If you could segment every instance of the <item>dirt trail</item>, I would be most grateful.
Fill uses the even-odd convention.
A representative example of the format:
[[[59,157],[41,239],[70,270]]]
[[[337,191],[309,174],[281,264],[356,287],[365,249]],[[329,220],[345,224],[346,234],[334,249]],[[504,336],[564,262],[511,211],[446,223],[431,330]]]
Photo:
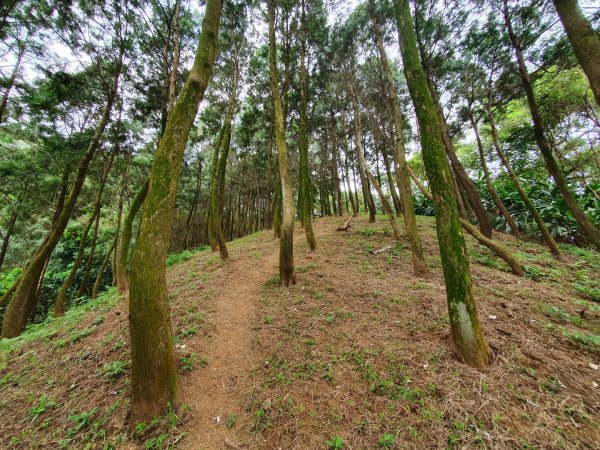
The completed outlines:
[[[242,389],[244,380],[252,366],[251,352],[252,332],[251,328],[262,285],[277,271],[278,246],[274,242],[267,247],[261,248],[264,252],[259,259],[247,254],[234,253],[233,260],[228,263],[227,276],[215,291],[214,315],[210,321],[216,325],[215,334],[208,343],[204,353],[209,361],[206,369],[196,370],[184,383],[185,399],[192,409],[193,420],[187,427],[192,431],[182,442],[180,448],[192,450],[234,448],[225,443],[240,444],[241,436],[236,436],[236,431],[243,428],[238,426],[230,431],[225,424],[229,414],[239,415],[242,407],[239,402],[243,397]]]

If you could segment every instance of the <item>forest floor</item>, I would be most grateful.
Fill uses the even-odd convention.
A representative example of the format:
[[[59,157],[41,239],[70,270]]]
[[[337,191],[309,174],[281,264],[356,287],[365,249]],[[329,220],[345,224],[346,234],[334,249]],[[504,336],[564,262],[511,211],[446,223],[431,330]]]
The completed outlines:
[[[467,236],[474,287],[484,333],[494,351],[490,370],[481,373],[457,361],[449,350],[446,302],[433,218],[419,217],[418,222],[431,272],[427,278],[414,277],[407,242],[395,245],[386,218],[378,215],[375,225],[360,215],[349,232],[336,232],[342,217],[315,220],[318,250],[310,254],[301,228],[295,227],[297,285],[284,289],[277,286],[278,241],[266,230],[229,243],[231,260],[225,264],[207,250],[187,252],[169,258],[168,280],[176,349],[186,402],[181,410],[136,427],[134,434],[128,434],[129,359],[126,300],[109,291],[96,301],[72,308],[65,317],[30,327],[21,338],[0,341],[0,448],[180,449],[459,448],[600,448],[600,254],[564,244],[561,260],[555,260],[543,246],[499,234],[494,236],[512,249],[526,266],[527,278],[516,278],[494,255]],[[393,248],[375,255],[370,252],[389,245]]]

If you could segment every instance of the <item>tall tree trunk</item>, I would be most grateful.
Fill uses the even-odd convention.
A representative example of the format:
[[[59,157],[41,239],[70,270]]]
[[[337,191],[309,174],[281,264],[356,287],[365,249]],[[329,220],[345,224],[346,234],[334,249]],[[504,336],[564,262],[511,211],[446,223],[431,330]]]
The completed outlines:
[[[60,317],[64,315],[66,308],[66,300],[68,292],[74,282],[77,272],[79,269],[84,258],[88,234],[96,219],[97,210],[94,208],[92,214],[83,230],[76,257],[72,267],[66,279],[64,280],[56,300],[55,305],[54,313],[56,317]]]
[[[51,222],[51,227],[54,227],[64,206],[68,191],[68,180],[71,169],[70,165],[66,165],[63,171],[60,187],[59,186],[55,210]],[[46,271],[50,261],[51,255],[49,253],[45,261],[37,283],[37,288],[35,297],[39,299],[42,286]],[[48,309],[46,308],[46,314]]]
[[[118,83],[122,66],[124,47],[120,48],[113,82],[103,111],[91,141],[79,164],[74,183],[59,216],[51,230],[22,273],[18,280],[12,298],[5,311],[2,329],[2,337],[11,338],[19,335],[35,311],[38,300],[38,284],[47,262],[63,234],[66,228],[85,180],[89,166],[98,148],[105,129],[109,121],[110,115],[117,93]]]
[[[545,224],[541,215],[529,198],[523,188],[509,161],[500,144],[493,114],[490,103],[487,103],[487,109],[493,143],[494,147],[521,199],[530,213],[531,213],[546,244],[549,248],[552,254],[556,256],[560,256],[560,251],[558,246]]]
[[[312,186],[308,164],[308,150],[309,144],[307,104],[308,106],[308,72],[306,66],[306,33],[305,2],[302,0],[301,5],[301,29],[300,62],[300,110],[299,133],[299,151],[300,155],[299,168],[300,173],[299,200],[299,215],[304,228],[307,242],[310,250],[314,251],[317,245],[312,225],[313,204],[312,201]]]
[[[97,298],[101,283],[104,278],[104,271],[110,260],[111,255],[117,244],[118,238],[118,232],[114,238],[112,243],[103,260],[96,277],[93,287],[91,296],[92,300]]]
[[[99,185],[93,207],[92,214],[83,230],[76,258],[68,275],[61,286],[60,290],[55,303],[55,316],[59,317],[64,315],[66,308],[66,301],[67,295],[75,279],[77,273],[84,258],[88,235],[94,223],[96,223],[93,240],[93,246],[95,246],[95,240],[97,237],[102,197],[103,192],[116,151],[115,149],[103,169]],[[89,278],[89,270],[86,266],[85,272]],[[90,247],[90,254],[93,259],[93,251]],[[82,293],[78,292],[76,297],[80,297]],[[88,265],[91,261],[88,258]]]
[[[112,263],[112,267],[111,269],[112,275],[111,286],[117,286],[116,270],[117,248],[118,244],[118,240],[121,233],[123,210],[125,194],[129,183],[128,174],[129,165],[128,163],[123,179],[123,186],[120,193],[117,214],[116,238],[117,242],[113,248]]]
[[[399,98],[395,87],[392,73],[386,53],[380,28],[373,13],[371,18],[381,61],[385,72],[388,94],[392,108],[395,130],[395,151],[398,164],[396,168],[396,174],[400,191],[400,198],[406,231],[410,243],[413,266],[416,275],[423,276],[427,274],[428,270],[425,261],[420,237],[417,228],[414,207],[414,202],[410,184],[409,176],[406,169],[406,152],[404,144],[404,127]],[[371,0],[371,5],[373,5],[373,0]]]
[[[279,91],[276,57],[275,16],[275,0],[268,0],[269,30],[269,67],[271,91],[274,105],[275,137],[278,154],[279,169],[281,184],[281,205],[282,217],[279,262],[279,272],[281,285],[286,287],[296,283],[293,254],[294,208],[293,187],[288,165],[287,145],[285,140],[284,115],[283,108]]]
[[[210,227],[214,241],[219,249],[221,260],[227,260],[229,256],[223,231],[221,210],[223,209],[222,198],[222,193],[228,156],[229,152],[232,128],[232,123],[235,111],[237,92],[238,76],[237,67],[234,70],[234,74],[229,95],[229,102],[226,116],[221,133],[221,137],[219,141],[219,149],[215,151],[216,159],[214,162],[216,166],[213,171],[213,175],[211,180],[210,205]]]
[[[200,38],[193,65],[176,103],[168,115],[165,130],[158,145],[150,175],[148,192],[144,205],[139,235],[133,255],[129,294],[129,323],[132,359],[132,387],[131,420],[132,426],[164,413],[169,405],[178,411],[183,395],[176,367],[173,346],[173,335],[167,296],[165,263],[169,245],[174,217],[173,213],[183,156],[191,128],[212,73],[216,52],[222,4],[220,0],[207,0]]]
[[[526,95],[533,123],[535,139],[538,147],[541,153],[549,173],[552,177],[564,200],[566,205],[579,225],[584,234],[596,248],[600,249],[600,229],[596,228],[586,216],[584,212],[577,203],[574,195],[569,188],[565,177],[554,156],[549,142],[545,134],[544,125],[535,96],[532,83],[525,62],[521,45],[513,29],[508,8],[507,0],[503,0],[503,11],[505,23],[515,54],[523,87]]]
[[[356,206],[357,214],[360,212],[360,203],[357,189],[358,183],[357,184],[356,170],[355,166],[354,161],[351,161],[352,164],[351,164],[353,176],[353,181],[355,189],[354,190],[354,201]],[[366,197],[363,196],[363,200],[365,201],[364,205],[366,211]],[[364,185],[363,187],[363,194],[364,192]]]
[[[196,175],[196,184],[194,192],[194,197],[192,203],[186,222],[186,229],[184,241],[187,249],[191,247],[189,239],[192,228],[192,220],[194,217],[197,210],[199,200],[200,200],[201,191],[202,173],[202,161],[198,156],[198,171]]]
[[[119,239],[117,254],[116,273],[116,281],[118,292],[122,294],[128,291],[129,287],[128,262],[130,245],[133,232],[133,223],[137,214],[141,208],[147,195],[149,187],[149,180],[146,180],[134,198],[125,217]]]
[[[481,232],[486,237],[491,238],[493,229],[489,218],[478,191],[476,187],[466,172],[462,164],[455,153],[450,134],[436,90],[432,80],[428,78],[428,84],[437,114],[441,129],[442,139],[447,155],[450,160],[451,166],[457,182],[464,191],[466,195],[465,202],[469,204],[473,210],[477,218]]]
[[[278,174],[277,179],[278,182],[275,187],[274,198],[272,208],[272,218],[274,237],[279,238],[281,237],[282,217],[282,211],[281,188],[281,182]]]
[[[0,124],[5,120],[5,113],[11,91],[13,87],[20,68],[25,51],[25,44],[21,44],[19,50],[16,62],[12,73],[8,81],[0,103]]]
[[[458,354],[466,363],[480,369],[486,368],[489,363],[490,349],[483,336],[476,308],[465,243],[457,210],[455,192],[452,186],[450,169],[441,138],[442,134],[441,126],[423,68],[420,63],[417,48],[415,31],[408,0],[394,0],[400,47],[408,87],[420,126],[420,134],[423,157],[427,174],[431,184],[434,205],[436,210],[436,226],[445,281],[452,338]]]
[[[591,24],[582,12],[580,8],[577,0],[553,0],[556,9],[578,61],[588,79],[598,105],[600,105],[600,39]]]
[[[376,178],[368,167],[363,155],[361,151],[358,155],[361,163],[365,168],[365,172],[379,196],[383,209],[388,216],[389,221],[393,231],[395,239],[399,242],[401,241],[401,234],[397,223],[395,214],[392,209],[391,205],[383,192]]]
[[[100,210],[96,216],[93,233],[87,260],[84,269],[81,282],[76,295],[76,299],[85,296],[88,289],[88,286],[95,255],[95,251],[97,243],[101,216],[100,217]]]
[[[337,140],[337,123],[334,115],[332,111],[332,167],[333,181],[336,194],[336,211],[339,216],[343,216],[344,214],[342,193],[340,180],[339,173],[339,152]]]
[[[173,62],[169,79],[169,87],[168,110],[171,110],[175,103],[176,93],[176,84],[180,55],[180,0],[176,0],[175,5],[173,31]]]
[[[381,121],[381,128],[376,124],[372,125],[374,130],[376,138],[379,137],[379,143],[375,143],[380,145],[388,182],[395,209],[397,215],[402,213],[401,203],[398,194],[397,176],[395,179],[391,169],[391,166],[387,145],[387,138],[385,134],[384,124]],[[394,153],[392,148],[392,156],[395,157]],[[394,161],[394,165],[396,165],[396,161]]]
[[[354,114],[354,123],[355,145],[356,154],[362,156],[357,156],[361,181],[363,188],[364,198],[369,214],[369,223],[375,222],[376,218],[376,210],[369,186],[369,181],[366,172],[368,168],[366,167],[362,144],[362,129],[360,113],[358,102],[358,97],[352,80],[349,82]]]
[[[470,107],[468,113],[471,125],[475,135],[482,167],[487,188],[498,208],[510,227],[515,237],[520,238],[520,231],[516,223],[496,191],[493,185],[488,167],[485,159],[485,155],[483,146],[476,122]]]
[[[351,187],[350,181],[348,160],[349,156],[349,150],[347,138],[345,132],[343,133],[344,141],[343,139],[344,145],[344,150],[345,154],[344,161],[344,166],[345,178],[347,194],[350,198],[350,201],[353,213],[353,216],[357,216],[359,212],[359,208]]]

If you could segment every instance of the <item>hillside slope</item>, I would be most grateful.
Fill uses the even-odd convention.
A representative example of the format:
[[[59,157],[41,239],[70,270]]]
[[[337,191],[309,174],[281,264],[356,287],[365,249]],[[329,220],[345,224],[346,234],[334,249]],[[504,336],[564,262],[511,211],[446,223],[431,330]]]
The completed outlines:
[[[394,244],[384,216],[373,226],[361,215],[348,233],[334,232],[342,218],[318,219],[314,225],[319,249],[309,254],[301,228],[296,228],[296,264],[298,284],[286,290],[277,286],[278,243],[267,230],[230,243],[231,262],[225,264],[207,250],[181,255],[167,273],[176,347],[187,404],[178,416],[173,413],[137,428],[134,436],[128,436],[129,356],[126,301],[109,291],[96,302],[72,309],[65,317],[32,327],[21,338],[0,341],[0,448],[181,448],[186,449],[247,448],[328,448],[394,448],[593,448],[600,440],[600,308],[598,303],[600,254],[564,245],[564,256],[556,262],[542,246],[497,235],[527,266],[528,278],[515,278],[496,258],[469,238],[469,251],[478,307],[485,334],[494,350],[491,369],[483,374],[456,361],[449,349],[445,297],[433,218],[418,218],[431,275],[425,279],[415,277],[406,243],[373,256],[369,251]]]

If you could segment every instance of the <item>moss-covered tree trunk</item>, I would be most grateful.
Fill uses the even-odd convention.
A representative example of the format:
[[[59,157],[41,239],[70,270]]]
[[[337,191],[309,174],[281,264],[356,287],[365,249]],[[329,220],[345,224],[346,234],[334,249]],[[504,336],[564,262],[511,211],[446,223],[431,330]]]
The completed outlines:
[[[133,233],[133,223],[144,202],[148,192],[149,180],[146,180],[134,198],[125,217],[120,235],[118,244],[116,270],[116,283],[118,291],[123,294],[128,291],[129,285],[128,263],[130,246]]]
[[[279,263],[280,282],[282,286],[289,286],[296,283],[294,267],[293,248],[294,216],[294,196],[291,176],[289,170],[287,148],[285,137],[284,118],[283,108],[279,91],[277,65],[275,27],[275,0],[268,0],[269,32],[269,67],[271,91],[274,105],[275,137],[275,142],[277,147],[281,190],[281,229]]]
[[[332,111],[332,133],[331,131],[332,139],[332,171],[334,187],[336,192],[336,211],[339,216],[344,216],[344,210],[342,194],[341,183],[339,175],[339,169],[340,161],[338,144],[337,137],[337,122]]]
[[[164,413],[169,405],[177,410],[182,402],[183,395],[176,367],[173,345],[173,336],[166,287],[166,260],[174,217],[173,213],[183,156],[191,128],[212,73],[216,52],[222,4],[220,0],[207,0],[204,19],[193,65],[177,101],[168,114],[165,130],[158,145],[150,175],[148,192],[144,205],[139,235],[133,255],[129,294],[129,322],[132,362],[131,378],[132,382],[131,422],[132,426]]]
[[[546,244],[549,248],[552,254],[556,256],[560,256],[560,249],[545,224],[541,215],[524,190],[518,178],[500,144],[491,105],[488,102],[487,108],[491,134],[494,147],[521,199],[530,213],[531,213]]]
[[[349,168],[349,161],[348,163],[349,153],[348,142],[345,131],[343,134],[343,139],[345,155],[344,160],[344,175],[346,186],[346,190],[350,198],[350,202],[353,214],[353,216],[357,216],[359,212],[359,207],[355,197],[350,183]]]
[[[428,77],[428,83],[432,98],[433,99],[441,129],[442,136],[442,140],[447,155],[450,160],[451,166],[457,182],[464,192],[463,198],[463,202],[470,207],[477,218],[481,232],[486,237],[491,238],[493,229],[492,225],[485,208],[478,190],[466,172],[454,149],[444,114],[434,85],[432,80]]]
[[[78,297],[84,296],[88,290],[88,286],[94,259],[98,237],[100,221],[100,212],[101,203],[97,203],[96,207],[98,210],[96,216],[96,220],[89,251],[81,282],[76,295]],[[101,196],[105,186],[115,157],[119,150],[119,145],[117,144],[114,150],[111,154],[107,162],[102,175],[100,187],[98,192]]]
[[[405,226],[411,249],[413,267],[416,275],[421,276],[426,275],[428,271],[425,261],[421,242],[416,223],[413,195],[410,186],[410,180],[406,168],[406,152],[404,144],[404,127],[399,98],[394,84],[393,75],[388,60],[384,45],[381,30],[373,13],[371,19],[375,35],[375,38],[386,79],[386,85],[392,109],[395,131],[395,151],[397,164],[396,173],[398,184],[400,191],[400,198]]]
[[[76,294],[76,298],[83,297],[86,293],[88,289],[88,285],[94,260],[95,253],[98,237],[100,221],[100,212],[96,217],[94,225],[94,230],[93,232],[87,259],[85,264],[81,282]]]
[[[95,225],[88,261],[85,268],[83,281],[86,276],[89,278],[91,259],[93,256],[93,250],[98,233],[100,213],[103,193],[112,164],[116,152],[113,152],[103,169],[100,181],[93,206],[92,214],[83,230],[76,257],[72,267],[67,277],[63,282],[55,303],[54,314],[58,317],[63,316],[66,309],[66,303],[67,295],[74,281],[85,255],[88,237],[91,228]],[[79,297],[83,294],[78,291],[76,296]],[[84,282],[80,283],[83,287]]]
[[[304,0],[302,2],[302,32],[300,50],[300,110],[299,133],[299,151],[300,155],[299,168],[300,183],[299,190],[299,215],[304,228],[308,245],[311,251],[315,250],[317,245],[312,225],[313,206],[312,199],[312,186],[308,164],[308,149],[309,145],[308,128],[308,116],[307,112],[308,98],[308,72],[306,66],[306,24]]]
[[[470,107],[468,113],[470,122],[475,136],[481,163],[487,188],[495,203],[498,209],[499,210],[511,229],[514,236],[518,238],[520,237],[520,231],[517,224],[501,199],[493,185],[485,157],[484,148],[481,139],[476,121]]]
[[[519,73],[526,96],[533,124],[535,139],[548,171],[552,177],[563,198],[567,207],[580,227],[583,233],[596,248],[600,249],[600,229],[596,228],[586,216],[584,212],[578,204],[574,195],[567,184],[567,180],[553,154],[551,146],[545,133],[543,120],[539,110],[532,83],[526,65],[521,44],[513,29],[507,1],[503,1],[503,11],[505,23],[518,65]]]
[[[38,289],[42,274],[51,255],[63,234],[67,226],[86,177],[89,166],[100,145],[100,141],[107,126],[115,99],[123,61],[124,47],[121,46],[115,68],[113,82],[108,95],[107,100],[93,136],[88,147],[79,163],[73,185],[51,230],[22,273],[16,283],[18,283],[12,290],[12,298],[5,311],[2,327],[2,338],[12,338],[20,334],[36,309],[38,300]]]
[[[110,248],[108,250],[104,257],[96,277],[95,281],[93,285],[91,297],[92,299],[96,299],[104,277],[104,272],[109,262],[118,241],[118,232],[114,238]]]
[[[111,269],[112,276],[111,281],[111,286],[117,286],[116,270],[117,250],[119,237],[121,233],[123,217],[123,209],[127,187],[129,183],[128,172],[129,174],[129,167],[130,159],[126,168],[125,173],[123,177],[123,183],[119,197],[119,201],[117,211],[117,217],[115,238],[117,242],[113,248],[112,252],[113,254],[110,260],[112,266]],[[128,156],[131,158],[131,155]]]
[[[397,187],[399,183],[392,172],[387,143],[387,139],[385,134],[385,130],[382,123],[381,127],[374,125],[373,129],[374,129],[376,138],[379,137],[380,141],[380,146],[386,172],[387,180],[390,187],[390,190],[394,205],[395,210],[397,214],[402,214],[402,209]],[[394,153],[392,148],[392,158],[394,158],[395,151]],[[394,160],[394,165],[396,164]]]
[[[382,190],[378,182],[377,178],[373,175],[371,171],[368,167],[363,154],[361,153],[357,153],[359,157],[360,163],[365,168],[365,172],[369,180],[370,180],[378,195],[382,204],[382,208],[387,215],[394,234],[394,236],[397,241],[401,241],[401,233],[397,222],[395,213],[393,210],[391,205]]]
[[[186,220],[185,230],[185,236],[184,240],[186,248],[190,248],[192,244],[190,240],[192,229],[192,223],[197,211],[198,205],[200,198],[201,194],[202,176],[202,160],[198,155],[198,170],[196,174],[196,185],[194,191],[194,195],[191,207]]]
[[[359,171],[363,192],[364,200],[369,213],[369,223],[375,222],[376,218],[376,209],[371,192],[367,172],[367,168],[364,162],[364,153],[362,145],[362,126],[357,94],[352,80],[349,81],[349,88],[353,107],[354,123],[355,149],[357,156]]]
[[[414,27],[408,0],[395,0],[395,6],[401,54],[403,59],[405,76],[420,127],[420,137],[425,167],[431,186],[436,214],[436,226],[445,281],[450,322],[453,341],[459,356],[468,364],[480,369],[486,368],[489,363],[490,349],[483,336],[475,304],[465,242],[462,233],[456,203],[456,195],[452,185],[450,169],[441,138],[441,127],[423,68],[419,60]]]
[[[232,123],[235,111],[237,94],[238,77],[237,66],[234,70],[233,78],[229,95],[229,102],[225,120],[221,132],[221,136],[219,140],[218,147],[215,151],[215,156],[213,162],[215,166],[212,173],[210,195],[210,214],[209,218],[212,237],[218,247],[220,254],[221,260],[227,260],[229,256],[222,227],[222,219],[221,212],[223,208],[222,201],[222,190],[225,179],[225,175],[230,146],[232,129]]]
[[[589,21],[582,12],[577,0],[553,0],[556,9],[578,61],[588,79],[598,105],[600,105],[600,39]]]
[[[97,210],[94,208],[92,215],[89,219],[83,230],[79,245],[77,254],[67,278],[64,280],[55,302],[54,315],[60,317],[64,315],[66,308],[66,300],[68,292],[72,285],[75,279],[75,277],[83,261],[86,247],[88,234],[96,220]]]
[[[514,274],[518,276],[525,276],[525,271],[523,265],[518,260],[510,251],[510,250],[498,242],[483,236],[476,227],[463,218],[460,218],[460,222],[463,229],[477,239],[481,245],[485,246],[491,250],[508,264]],[[433,202],[433,197],[432,195],[416,176],[409,167],[408,170],[412,179],[426,198]]]

